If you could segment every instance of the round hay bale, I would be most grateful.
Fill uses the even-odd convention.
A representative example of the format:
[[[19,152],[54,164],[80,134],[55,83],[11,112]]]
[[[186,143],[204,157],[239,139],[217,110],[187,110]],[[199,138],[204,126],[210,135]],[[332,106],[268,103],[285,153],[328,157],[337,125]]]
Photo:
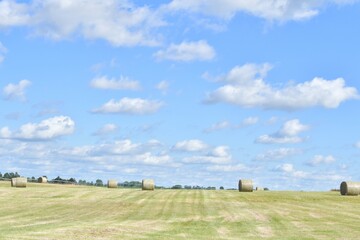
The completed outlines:
[[[253,192],[253,185],[252,180],[248,180],[242,179],[244,180],[239,180],[239,185],[238,183],[239,191],[242,192]]]
[[[109,181],[108,179],[107,187],[110,188],[118,188],[118,184],[117,180],[111,179]]]
[[[23,187],[25,188],[27,184],[27,178],[22,177],[18,177],[16,178],[12,178],[11,181],[11,186],[14,187]]]
[[[154,180],[150,179],[143,179],[142,182],[142,190],[154,190],[155,188]]]
[[[343,195],[356,196],[360,194],[360,182],[355,182],[343,181],[340,185],[340,191],[341,195]]]
[[[46,177],[39,177],[38,179],[38,183],[47,183],[47,181],[48,181]]]
[[[256,191],[264,191],[264,188],[260,187],[256,187]]]
[[[11,181],[11,187],[16,187],[16,178],[12,178]]]

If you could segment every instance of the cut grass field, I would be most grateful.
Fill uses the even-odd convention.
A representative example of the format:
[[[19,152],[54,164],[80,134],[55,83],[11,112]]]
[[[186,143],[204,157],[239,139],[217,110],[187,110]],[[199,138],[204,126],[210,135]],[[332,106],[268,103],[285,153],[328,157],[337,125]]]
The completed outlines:
[[[249,193],[241,193],[237,191],[219,190],[215,191],[195,190],[164,190],[146,191],[126,189],[111,189],[95,187],[28,183],[27,188],[10,188],[10,182],[0,182],[0,239],[184,239],[347,239],[360,239],[360,197],[341,196],[338,192],[286,192],[264,191]]]

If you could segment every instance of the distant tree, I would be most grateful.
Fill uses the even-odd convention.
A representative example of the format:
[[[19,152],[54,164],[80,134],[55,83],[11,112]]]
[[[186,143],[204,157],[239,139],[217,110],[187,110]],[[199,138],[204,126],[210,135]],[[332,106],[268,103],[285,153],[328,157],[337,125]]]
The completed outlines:
[[[79,179],[78,184],[81,185],[85,185],[86,183],[86,181],[84,180]]]
[[[173,185],[175,186],[171,187],[171,189],[182,189],[182,185]]]
[[[220,186],[220,190],[224,190],[224,187],[222,186]]]
[[[67,180],[71,183],[77,183],[76,179],[75,178],[71,178]]]
[[[58,181],[62,181],[63,179],[59,176],[54,179],[54,180]]]
[[[19,177],[21,176],[17,173],[19,172],[15,172],[14,177]]]
[[[3,177],[9,179],[11,178],[9,173],[5,173]]]
[[[126,181],[122,183],[118,183],[118,187],[119,186],[126,188],[140,188],[142,187],[142,183],[138,181]]]
[[[269,188],[265,187],[264,190],[265,191],[269,191]]]
[[[97,179],[95,183],[95,186],[103,186],[103,183],[101,179]]]
[[[0,173],[0,177],[2,177],[1,171]]]
[[[185,184],[184,189],[191,189],[192,187],[188,185],[186,185]]]

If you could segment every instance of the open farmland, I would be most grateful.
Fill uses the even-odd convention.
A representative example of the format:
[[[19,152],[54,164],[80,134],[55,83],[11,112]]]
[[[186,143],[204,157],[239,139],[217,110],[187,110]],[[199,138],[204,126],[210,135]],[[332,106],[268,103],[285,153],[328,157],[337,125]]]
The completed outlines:
[[[72,186],[28,183],[27,188],[11,188],[9,182],[0,182],[0,239],[184,239],[257,239],[261,238],[276,239],[359,239],[360,233],[360,197],[352,197],[342,196],[337,192],[279,192],[265,191],[249,193],[241,193],[237,191],[171,190],[164,190],[146,191],[126,189],[110,189],[98,187]]]

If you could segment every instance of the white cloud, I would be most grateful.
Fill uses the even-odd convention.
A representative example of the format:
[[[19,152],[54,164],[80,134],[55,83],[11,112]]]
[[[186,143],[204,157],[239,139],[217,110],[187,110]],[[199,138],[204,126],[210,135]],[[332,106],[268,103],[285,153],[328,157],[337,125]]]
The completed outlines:
[[[360,148],[360,141],[359,141],[354,144],[354,145],[356,148]]]
[[[156,86],[156,90],[157,89],[163,93],[164,94],[166,94],[169,88],[169,82],[167,81],[163,81],[159,82]]]
[[[194,152],[206,150],[208,147],[209,146],[200,140],[196,139],[192,139],[190,140],[186,140],[178,142],[173,146],[173,149],[179,151]]]
[[[265,153],[259,154],[256,156],[255,160],[267,160],[265,161],[272,160],[283,159],[288,157],[294,155],[300,154],[302,151],[298,149],[292,148],[280,148],[278,149],[274,149],[266,151]]]
[[[291,176],[295,178],[307,178],[309,175],[309,173],[302,171],[295,170],[292,164],[286,163],[285,164],[279,165],[274,169],[277,171],[282,172]]]
[[[0,160],[11,158],[11,165],[15,164],[20,167],[41,163],[37,168],[47,167],[43,165],[45,162],[50,169],[51,175],[57,174],[58,171],[69,174],[73,170],[85,169],[89,171],[93,170],[111,172],[115,174],[119,172],[134,173],[136,168],[137,170],[146,169],[147,174],[150,171],[149,166],[162,167],[169,168],[167,167],[180,166],[173,163],[171,157],[163,150],[163,146],[158,144],[153,143],[157,140],[152,140],[142,143],[135,143],[128,139],[113,141],[108,141],[104,143],[99,143],[92,145],[83,145],[75,147],[67,147],[61,146],[58,142],[44,141],[39,142],[31,141],[22,141],[22,142],[6,139],[0,139]],[[79,173],[73,172],[72,176]]]
[[[38,123],[28,123],[21,126],[19,130],[13,132],[7,127],[1,128],[0,133],[1,138],[9,139],[26,140],[50,140],[61,136],[68,135],[72,134],[75,129],[75,124],[73,120],[69,117],[65,116],[59,116],[47,119],[46,119]]]
[[[158,51],[154,55],[156,59],[163,60],[182,61],[186,62],[198,60],[199,61],[203,61],[212,60],[216,54],[214,49],[204,40],[202,40],[195,42],[183,42],[177,45],[172,43],[167,49]]]
[[[94,113],[116,113],[137,114],[149,114],[157,112],[163,105],[163,103],[159,101],[148,100],[139,98],[130,98],[124,97],[126,98],[123,98],[118,101],[112,99],[99,108],[93,110]]]
[[[254,125],[258,122],[259,119],[256,117],[249,117],[244,119],[243,119],[241,123],[236,125],[229,123],[231,122],[225,121],[221,121],[216,123],[205,129],[204,130],[205,133],[208,133],[221,130],[232,128],[241,128],[249,126]]]
[[[258,121],[259,119],[256,117],[249,117],[247,118],[242,121],[242,125],[244,126],[255,125]]]
[[[283,125],[276,133],[269,135],[263,135],[257,138],[256,141],[258,143],[264,143],[268,144],[279,143],[279,144],[286,143],[299,143],[304,141],[304,138],[297,136],[300,133],[309,129],[309,126],[301,124],[299,120],[297,119],[286,121]]]
[[[245,165],[241,164],[237,164],[235,165],[215,165],[209,166],[206,168],[208,171],[215,172],[242,172],[250,170]]]
[[[220,121],[222,122],[218,122],[209,127],[205,129],[204,128],[204,132],[208,133],[216,131],[225,129],[230,127],[232,125],[227,121]]]
[[[102,77],[94,78],[90,83],[91,87],[101,89],[121,90],[137,90],[141,89],[140,83],[138,81],[130,80],[129,78],[121,76],[119,79],[113,79],[115,78],[110,79],[106,76],[100,76]]]
[[[264,77],[271,68],[270,64],[255,65],[257,64],[244,64],[246,65],[234,67],[227,75],[222,78],[222,81],[227,83],[225,85],[208,94],[206,101],[208,103],[224,102],[244,107],[259,107],[265,109],[294,110],[319,106],[326,108],[336,108],[344,101],[351,99],[359,98],[356,87],[346,87],[344,78],[338,78],[334,80],[328,80],[317,77],[310,81],[293,85],[288,85],[282,88],[275,88],[264,81]]]
[[[211,155],[215,157],[229,157],[230,155],[228,151],[229,151],[229,147],[227,146],[219,146],[217,147],[216,147],[212,150],[212,154]]]
[[[101,128],[96,131],[94,135],[101,136],[113,133],[117,131],[118,129],[117,125],[115,124],[105,124],[105,125],[101,127]]]
[[[35,34],[51,38],[56,40],[69,38],[73,36],[81,36],[87,39],[103,39],[115,46],[158,45],[158,35],[151,33],[154,29],[162,26],[165,24],[157,13],[146,6],[142,7],[137,7],[128,1],[106,0],[108,1],[96,0],[79,0],[75,1],[63,0],[53,0],[33,1],[27,4],[19,4],[14,1],[9,0],[0,2],[0,26],[9,26],[24,25],[29,27],[34,30]]]
[[[279,144],[296,143],[300,143],[304,141],[304,139],[300,137],[296,136],[291,137],[289,136],[282,136],[280,137],[272,135],[263,135],[259,137],[256,140],[257,143],[272,144]]]
[[[29,19],[28,11],[29,11],[28,5],[11,0],[3,0],[1,1],[0,2],[0,28],[3,27],[7,27],[14,26],[23,25],[27,23]]]
[[[299,179],[310,181],[312,185],[317,182],[320,181],[324,181],[329,182],[327,181],[337,182],[347,177],[339,175],[337,172],[320,172],[317,170],[314,172],[307,172],[299,170],[296,170],[292,164],[287,163],[280,165],[279,165],[273,170],[281,173],[287,178],[292,181]]]
[[[321,164],[330,164],[336,161],[336,159],[331,155],[326,156],[320,155],[315,155],[311,161],[310,160],[309,165],[315,166]]]
[[[0,42],[0,65],[4,60],[5,59],[4,55],[7,51],[6,47]]]
[[[151,140],[146,143],[134,143],[129,139],[124,139],[113,142],[109,142],[95,145],[83,146],[67,149],[60,149],[57,154],[67,156],[71,158],[78,159],[82,159],[86,161],[90,161],[94,163],[105,164],[110,162],[116,165],[120,163],[139,164],[139,163],[149,165],[158,165],[171,164],[171,158],[166,152],[154,153],[154,151],[159,152],[158,148],[162,145],[156,140]]]
[[[225,146],[218,146],[214,148],[211,151],[205,155],[194,156],[188,157],[186,157],[182,160],[186,163],[208,163],[223,164],[231,162],[232,158],[231,154],[229,152],[229,147]]]
[[[11,83],[5,86],[3,90],[3,95],[5,99],[10,100],[17,100],[24,101],[26,100],[25,91],[27,87],[31,85],[31,82],[28,80],[22,80],[17,84],[13,84]]]
[[[283,136],[295,136],[304,131],[308,130],[309,128],[308,126],[301,124],[299,120],[298,119],[294,119],[286,122],[284,124],[280,130],[279,129],[278,135]]]
[[[165,154],[159,155],[155,155],[149,152],[143,153],[145,154],[135,156],[135,161],[150,165],[161,165],[165,164],[170,163],[171,159],[171,157],[170,156]]]
[[[317,0],[313,1],[297,0],[286,0],[288,1],[280,0],[269,1],[255,0],[251,1],[245,0],[239,0],[235,1],[229,0],[214,0],[210,1],[204,0],[199,0],[195,1],[189,0],[173,0],[163,8],[169,11],[182,11],[200,13],[225,19],[231,19],[236,13],[245,13],[271,21],[280,21],[280,22],[292,20],[297,21],[309,19],[319,14],[320,9],[330,3],[345,4],[355,2],[355,0],[333,0],[327,1]]]

